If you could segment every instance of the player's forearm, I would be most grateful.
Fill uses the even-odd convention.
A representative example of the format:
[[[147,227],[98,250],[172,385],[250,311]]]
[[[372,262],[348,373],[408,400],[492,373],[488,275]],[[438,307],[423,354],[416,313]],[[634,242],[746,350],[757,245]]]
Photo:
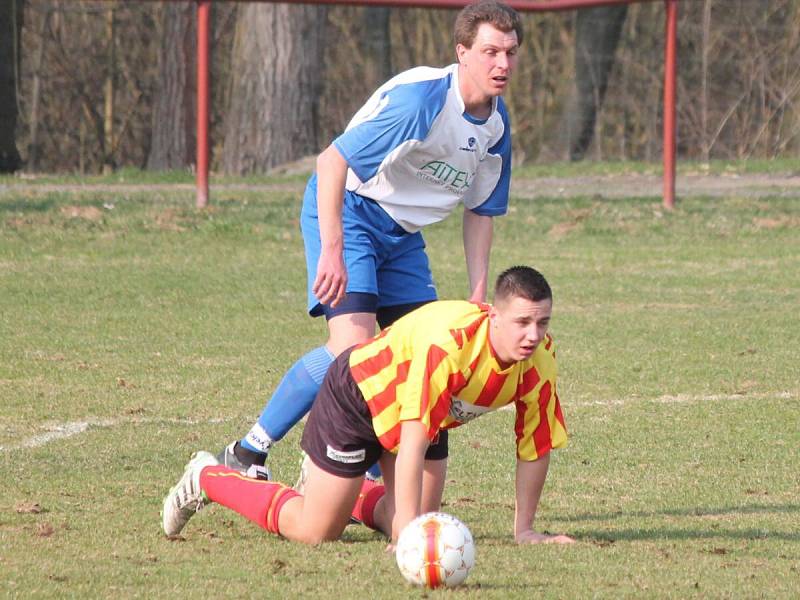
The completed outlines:
[[[493,217],[479,215],[468,209],[464,209],[463,222],[463,242],[470,288],[470,300],[484,302],[487,296],[489,263],[493,234]]]
[[[534,461],[517,460],[516,479],[516,499],[514,532],[515,538],[519,541],[521,537],[532,530],[538,505],[547,475],[549,464],[549,454]]]
[[[420,421],[404,421],[401,426],[401,439],[395,466],[395,481],[394,486],[396,511],[393,526],[392,536],[395,541],[403,527],[420,513],[424,459],[425,453],[428,446],[426,427]]]
[[[331,145],[318,156],[317,163],[317,198],[320,235],[323,251],[330,250],[341,252],[343,244],[342,217],[344,189],[347,173],[347,163],[335,147]]]

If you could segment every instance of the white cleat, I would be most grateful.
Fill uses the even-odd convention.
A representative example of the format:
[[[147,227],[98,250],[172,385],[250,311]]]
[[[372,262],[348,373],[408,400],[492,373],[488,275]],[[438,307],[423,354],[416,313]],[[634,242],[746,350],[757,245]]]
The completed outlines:
[[[210,466],[215,466],[219,464],[216,458],[210,452],[200,451],[193,454],[181,478],[164,499],[162,513],[162,528],[167,536],[173,536],[179,534],[190,518],[203,507],[203,497],[200,485],[200,475],[203,468]]]

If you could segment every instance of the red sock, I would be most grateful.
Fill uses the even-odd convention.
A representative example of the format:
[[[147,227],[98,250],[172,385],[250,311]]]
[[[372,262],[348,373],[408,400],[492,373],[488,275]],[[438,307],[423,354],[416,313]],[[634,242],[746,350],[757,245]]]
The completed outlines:
[[[385,494],[385,486],[374,481],[365,479],[352,513],[353,518],[359,521],[368,527],[377,530],[374,519],[374,511],[378,502]]]
[[[200,477],[200,487],[210,500],[228,507],[272,533],[279,534],[278,521],[279,514],[284,505],[290,499],[301,495],[288,486],[277,482],[261,480],[246,477],[239,472],[220,465],[203,468]]]

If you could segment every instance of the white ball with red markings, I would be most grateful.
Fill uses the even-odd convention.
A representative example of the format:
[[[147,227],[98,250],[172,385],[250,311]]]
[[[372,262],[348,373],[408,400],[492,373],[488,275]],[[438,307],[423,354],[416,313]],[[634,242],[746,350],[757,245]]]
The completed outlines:
[[[472,535],[467,526],[454,516],[439,512],[431,512],[419,516],[409,523],[400,533],[396,547],[396,558],[399,569],[406,580],[413,584],[430,588],[458,586],[465,580],[475,563],[475,547]]]

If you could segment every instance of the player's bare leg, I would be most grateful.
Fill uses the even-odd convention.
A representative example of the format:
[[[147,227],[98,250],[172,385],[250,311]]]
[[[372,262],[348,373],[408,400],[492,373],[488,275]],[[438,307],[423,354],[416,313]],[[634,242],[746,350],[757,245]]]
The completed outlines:
[[[439,460],[426,460],[424,464],[421,506],[422,513],[440,510],[445,483],[447,468],[447,458]]]
[[[289,500],[281,511],[278,522],[281,535],[292,540],[313,544],[328,540],[333,540],[339,537],[349,522],[351,514],[364,481],[362,477],[346,478],[333,475],[321,469],[311,461],[308,461],[308,471],[304,489],[304,495]]]
[[[395,469],[396,455],[384,451],[379,461],[385,488],[385,494],[374,508],[373,515],[374,524],[376,528],[390,537],[392,528],[392,522],[395,512],[394,495],[395,475]]]
[[[333,355],[337,356],[352,346],[365,341],[375,335],[376,317],[375,313],[348,313],[334,316],[328,320],[329,338],[326,343],[326,347]]]

